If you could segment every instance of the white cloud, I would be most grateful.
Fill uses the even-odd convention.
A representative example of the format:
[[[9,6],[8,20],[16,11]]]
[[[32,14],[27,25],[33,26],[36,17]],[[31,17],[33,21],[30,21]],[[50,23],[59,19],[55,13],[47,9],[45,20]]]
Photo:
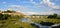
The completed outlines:
[[[54,13],[55,12],[48,11],[46,12],[40,12],[40,15],[49,15]]]
[[[30,0],[31,3],[35,5],[39,5],[40,1],[39,3],[37,3],[33,0]]]
[[[3,2],[1,3],[6,4],[8,2]]]
[[[34,4],[37,2],[33,2],[33,0],[30,0],[31,3]]]
[[[43,0],[41,2],[37,4],[36,2],[34,2],[34,0],[30,0],[31,3],[34,4],[37,7],[41,6],[42,7],[42,6],[46,6],[47,5],[49,7],[53,9],[60,9],[60,6],[57,5],[55,3],[51,2],[51,0]],[[41,6],[41,5],[43,5]],[[56,0],[55,0],[56,1]],[[57,1],[58,1],[58,0]],[[37,5],[38,5],[38,6]]]
[[[34,14],[39,15],[49,15],[55,13],[52,11],[49,11],[45,12],[21,12],[27,15],[32,15]]]
[[[50,7],[54,9],[60,9],[60,6],[57,5],[49,0],[44,0],[40,3],[43,4],[48,5]]]
[[[26,13],[33,14],[40,14],[37,12],[28,12]]]
[[[20,11],[21,10],[28,10],[29,8],[24,6],[16,5],[11,5],[8,7],[13,8],[21,9],[17,11],[20,12],[21,12],[27,15],[37,14],[40,15],[49,15],[55,13],[51,11],[43,12],[30,12],[32,11],[28,12],[30,11],[26,12]]]
[[[10,5],[9,8],[14,9],[24,10],[28,10],[29,8],[25,6],[15,5]]]
[[[60,10],[60,6],[59,5],[56,5],[56,3],[51,2],[51,0],[43,0],[38,4],[36,2],[33,2],[33,0],[31,0],[31,3],[34,4],[35,8],[40,9],[42,7],[42,8],[45,8],[48,9],[49,11],[46,12],[40,12],[40,14],[46,15],[45,14],[49,15],[49,14],[53,14],[53,13],[59,13],[57,12],[58,10]],[[58,1],[58,0],[55,0],[55,1]],[[50,11],[49,9],[51,9]],[[49,9],[48,8],[49,8]],[[57,11],[56,10],[57,10]],[[59,12],[60,12],[60,11]]]
[[[39,14],[40,13],[34,12],[21,12],[27,15]]]

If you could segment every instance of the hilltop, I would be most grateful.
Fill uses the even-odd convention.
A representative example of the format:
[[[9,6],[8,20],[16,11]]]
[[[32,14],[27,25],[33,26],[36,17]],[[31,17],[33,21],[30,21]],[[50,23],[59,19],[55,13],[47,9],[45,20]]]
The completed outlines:
[[[11,10],[1,11],[0,9],[0,13],[4,14],[15,15],[19,15],[17,16],[25,15],[23,13]]]

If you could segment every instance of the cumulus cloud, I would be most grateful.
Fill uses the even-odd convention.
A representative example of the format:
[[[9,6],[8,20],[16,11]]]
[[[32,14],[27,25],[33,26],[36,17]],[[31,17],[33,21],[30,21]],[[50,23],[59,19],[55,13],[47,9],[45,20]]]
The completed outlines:
[[[54,13],[54,11],[48,11],[44,12],[40,12],[40,15],[50,15]]]
[[[1,3],[6,4],[8,2],[3,2]]]
[[[36,4],[37,3],[32,1],[34,0],[30,0],[30,1],[32,4]]]
[[[11,5],[10,4],[9,9],[13,8],[12,9],[16,8],[15,9],[17,8],[19,13],[20,12],[21,12],[27,15],[37,14],[40,15],[49,15],[54,13],[54,12],[50,10],[45,12],[30,12],[32,11],[24,12],[19,10],[29,10],[29,8],[27,7],[22,6],[18,5]]]
[[[54,13],[53,11],[49,11],[45,12],[21,12],[27,15],[34,15],[32,14],[39,15],[50,15]]]
[[[43,4],[45,4],[54,9],[60,9],[60,6],[57,5],[49,0],[44,0],[40,3]]]
[[[35,5],[39,5],[40,2],[38,3],[33,0],[30,0],[31,3]],[[40,1],[41,0],[39,0],[39,1]]]
[[[28,12],[26,13],[33,14],[40,14],[37,12]]]
[[[28,10],[29,8],[25,6],[15,5],[10,5],[9,8],[14,9],[24,10]]]
[[[40,13],[37,12],[21,12],[27,15],[38,14]]]
[[[50,10],[45,12],[21,12],[23,13],[29,15],[34,14],[45,15],[49,15],[55,13],[55,11],[50,11],[54,9],[60,9],[60,6],[57,5],[49,0],[43,0],[38,4],[32,0],[29,1],[33,4],[34,4],[34,8],[38,8],[37,9],[41,7],[45,7],[45,5],[46,5],[51,8],[53,9]],[[22,10],[28,10],[29,8],[25,6],[15,5],[10,5],[10,8],[14,8]],[[22,11],[18,11],[20,12]]]
[[[33,1],[35,0],[30,0],[31,3],[35,5],[37,5],[39,5],[36,7],[42,6],[40,5],[45,6],[46,6],[46,5],[51,8],[54,9],[60,9],[60,6],[59,6],[54,3],[50,1],[52,0],[43,0],[38,3],[38,4],[35,2]],[[56,1],[57,0],[55,0],[55,1]]]
[[[42,0],[42,1],[40,1],[40,3],[37,4],[36,2],[34,2],[34,0],[30,0],[32,4],[34,4],[35,8],[40,9],[40,8],[45,8],[48,9],[48,11],[47,12],[40,12],[41,14],[53,14],[53,13],[58,13],[58,10],[60,12],[60,6],[59,5],[56,5],[56,3],[53,2],[51,2],[51,0]],[[55,0],[55,1],[58,1],[58,0]],[[48,8],[50,8],[48,9]],[[49,10],[50,9],[50,10]]]

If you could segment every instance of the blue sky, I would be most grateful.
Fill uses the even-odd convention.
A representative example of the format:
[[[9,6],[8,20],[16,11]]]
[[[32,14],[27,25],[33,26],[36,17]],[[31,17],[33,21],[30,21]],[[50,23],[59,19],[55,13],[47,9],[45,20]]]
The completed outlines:
[[[27,15],[36,14],[43,15],[47,15],[54,14],[55,13],[60,14],[60,0],[0,0],[0,10],[9,10],[7,9],[12,10],[14,10],[20,12],[21,12]]]

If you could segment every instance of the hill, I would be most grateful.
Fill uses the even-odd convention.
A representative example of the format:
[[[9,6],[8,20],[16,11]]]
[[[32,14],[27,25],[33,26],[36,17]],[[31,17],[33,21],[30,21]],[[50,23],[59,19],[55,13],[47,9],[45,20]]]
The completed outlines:
[[[0,13],[5,14],[14,15],[23,16],[24,14],[20,12],[18,12],[11,10],[8,10],[4,11],[0,11]]]

